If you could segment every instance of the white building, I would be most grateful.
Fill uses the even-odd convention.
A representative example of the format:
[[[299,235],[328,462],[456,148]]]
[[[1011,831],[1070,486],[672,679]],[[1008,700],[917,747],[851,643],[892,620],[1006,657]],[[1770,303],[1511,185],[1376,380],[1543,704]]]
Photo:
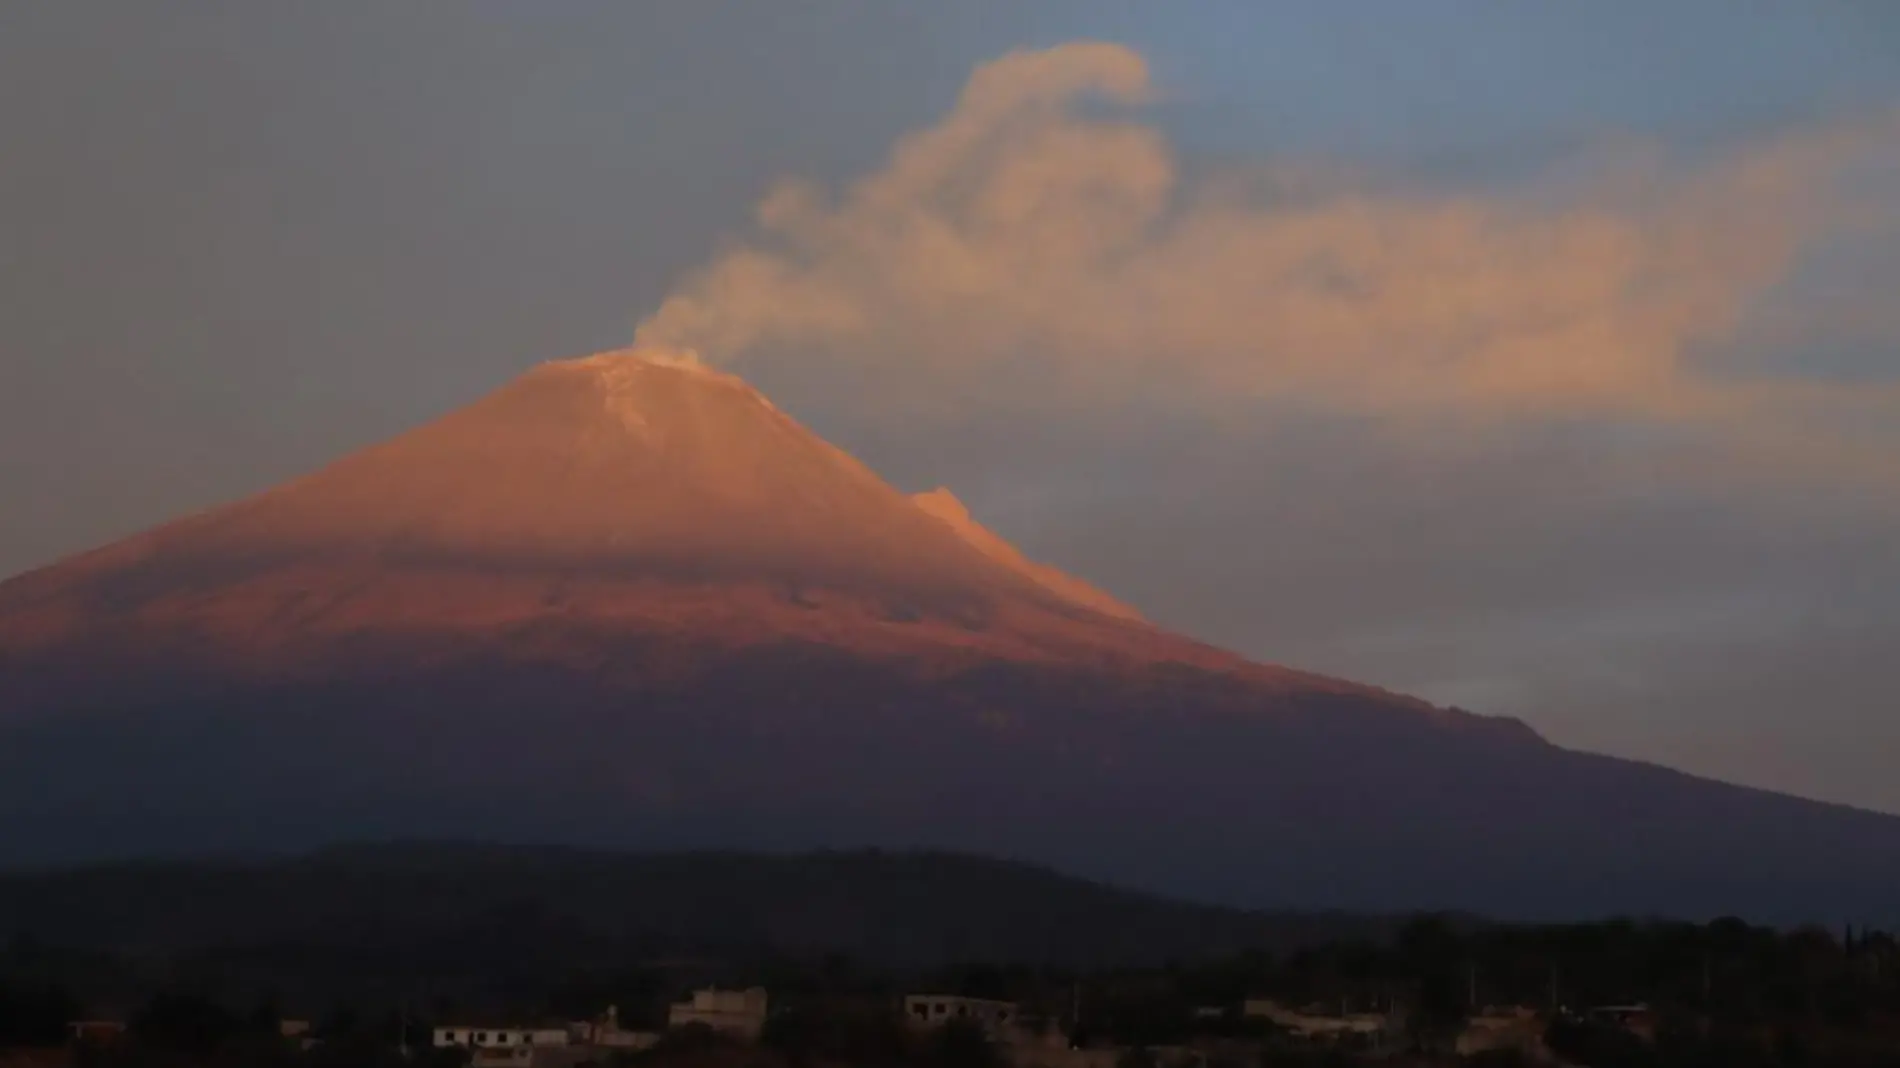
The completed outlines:
[[[944,1025],[954,1020],[967,1020],[979,1026],[996,1041],[1013,1037],[1019,1022],[1020,1013],[1018,1005],[1014,1002],[949,995],[913,995],[906,997],[904,1004],[905,1019],[914,1027],[934,1027]]]
[[[438,1048],[457,1047],[480,1051],[493,1050],[531,1050],[544,1047],[566,1047],[570,1041],[570,1029],[565,1023],[528,1026],[453,1025],[434,1028],[433,1045]]]
[[[762,1030],[767,1014],[767,992],[758,986],[743,990],[731,991],[712,988],[695,991],[690,1000],[669,1006],[668,1026],[675,1029],[702,1024],[717,1032],[749,1040],[755,1040]]]

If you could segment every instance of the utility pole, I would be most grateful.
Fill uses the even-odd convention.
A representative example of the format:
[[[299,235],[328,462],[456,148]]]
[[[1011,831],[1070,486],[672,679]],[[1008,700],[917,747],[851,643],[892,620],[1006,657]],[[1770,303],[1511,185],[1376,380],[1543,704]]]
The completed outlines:
[[[1082,1034],[1081,1001],[1081,983],[1079,979],[1073,984],[1072,993],[1072,1023],[1070,1031],[1071,1045],[1074,1045],[1074,1036]]]

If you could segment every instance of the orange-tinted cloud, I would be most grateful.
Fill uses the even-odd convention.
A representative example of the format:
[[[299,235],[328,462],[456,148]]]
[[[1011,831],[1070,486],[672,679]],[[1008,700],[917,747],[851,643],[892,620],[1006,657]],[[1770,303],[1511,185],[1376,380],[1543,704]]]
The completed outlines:
[[[1848,218],[1834,180],[1897,128],[1891,119],[1776,137],[1690,169],[1634,152],[1567,189],[1456,194],[1301,180],[1291,167],[1236,171],[1189,180],[1165,137],[1138,112],[1156,92],[1143,57],[1115,44],[1083,43],[1009,55],[976,70],[954,109],[938,124],[901,140],[884,166],[834,198],[801,183],[784,183],[759,204],[757,234],[689,277],[638,330],[641,341],[693,348],[719,362],[790,354],[889,373],[923,394],[1002,366],[1031,367],[1074,389],[1134,394],[1155,385],[1382,415],[1591,416],[1732,421],[1774,411],[1810,412],[1847,399],[1829,386],[1748,378],[1685,357],[1733,335],[1750,304],[1790,275],[1808,246]]]

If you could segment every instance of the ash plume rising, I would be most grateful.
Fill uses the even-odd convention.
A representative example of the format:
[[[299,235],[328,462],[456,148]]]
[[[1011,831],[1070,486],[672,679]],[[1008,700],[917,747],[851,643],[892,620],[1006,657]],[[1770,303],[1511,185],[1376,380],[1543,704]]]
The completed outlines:
[[[1613,150],[1569,184],[1466,192],[1374,182],[1369,175],[1286,160],[1208,169],[1187,167],[1145,109],[1166,96],[1141,55],[1117,44],[1082,42],[1010,54],[978,68],[947,115],[898,141],[882,167],[835,193],[798,181],[783,182],[758,203],[753,233],[687,277],[637,329],[639,343],[693,348],[719,364],[798,360],[800,372],[875,379],[882,403],[924,405],[948,387],[978,405],[991,370],[1029,368],[1070,394],[1120,401],[1155,393],[1295,402],[1323,412],[1390,417],[1449,415],[1507,422],[1582,418],[1675,424],[1808,465],[1889,467],[1849,441],[1825,446],[1830,419],[1900,411],[1900,387],[1868,389],[1764,377],[1699,356],[1733,338],[1750,306],[1785,281],[1814,242],[1867,219],[1841,189],[1843,176],[1893,142],[1896,116],[1886,115],[1785,132],[1700,161],[1673,160],[1647,148]]]

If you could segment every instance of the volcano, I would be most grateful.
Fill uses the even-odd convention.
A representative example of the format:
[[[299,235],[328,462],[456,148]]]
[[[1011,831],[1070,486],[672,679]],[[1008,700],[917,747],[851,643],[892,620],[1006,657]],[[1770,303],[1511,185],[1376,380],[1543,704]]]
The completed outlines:
[[[0,586],[0,639],[14,656],[99,642],[258,677],[341,666],[384,642],[499,641],[525,659],[580,654],[611,670],[625,652],[651,641],[727,650],[809,645],[941,670],[991,663],[1089,664],[1113,670],[1174,663],[1314,687],[1326,680],[1273,671],[1149,626],[1131,609],[1081,581],[1030,560],[976,522],[946,488],[909,498],[783,413],[743,381],[677,353],[609,354],[545,364],[470,407],[270,492],[153,531]],[[598,633],[602,644],[536,646],[533,634],[548,627]]]
[[[286,849],[364,837],[450,837],[659,848],[931,847],[1005,855],[1152,889],[1245,905],[1465,909],[1509,916],[1658,912],[1806,919],[1881,918],[1900,889],[1900,819],[1756,791],[1552,746],[1516,720],[1478,716],[1362,685],[1249,660],[1158,628],[1099,588],[1025,556],[981,525],[946,488],[908,497],[802,426],[741,380],[677,353],[646,351],[547,363],[471,406],[288,484],[0,584],[0,861],[48,861],[143,853]]]

